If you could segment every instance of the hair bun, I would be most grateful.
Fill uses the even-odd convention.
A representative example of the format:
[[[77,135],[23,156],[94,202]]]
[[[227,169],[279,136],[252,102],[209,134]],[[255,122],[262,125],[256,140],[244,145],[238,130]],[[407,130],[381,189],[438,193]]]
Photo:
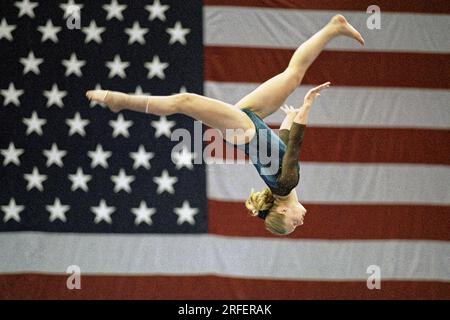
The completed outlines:
[[[249,210],[249,214],[253,216],[259,216],[260,211],[265,211],[270,209],[273,205],[274,199],[271,190],[267,188],[260,192],[256,192],[252,189],[250,195],[245,204],[246,208]]]

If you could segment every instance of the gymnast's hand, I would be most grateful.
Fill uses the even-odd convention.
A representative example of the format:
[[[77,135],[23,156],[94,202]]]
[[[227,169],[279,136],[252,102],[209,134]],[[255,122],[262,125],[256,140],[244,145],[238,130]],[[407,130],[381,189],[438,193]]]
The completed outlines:
[[[313,103],[316,97],[320,96],[320,92],[324,89],[329,87],[330,86],[330,82],[326,82],[326,83],[320,85],[316,87],[309,90],[304,99],[304,106],[311,106]]]
[[[296,113],[299,112],[299,109],[297,109],[292,106],[291,106],[285,104],[280,108],[286,115],[287,116],[295,116]]]

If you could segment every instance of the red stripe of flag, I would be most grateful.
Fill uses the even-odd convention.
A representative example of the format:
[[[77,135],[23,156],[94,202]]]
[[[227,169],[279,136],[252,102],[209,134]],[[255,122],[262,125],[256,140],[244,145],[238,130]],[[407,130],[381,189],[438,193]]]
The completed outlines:
[[[324,51],[311,66],[303,80],[303,84],[316,84],[330,81],[335,86],[349,86],[429,88],[450,89],[450,55],[433,53],[382,52]],[[294,50],[288,49],[251,48],[207,46],[205,50],[205,80],[228,82],[246,82],[261,83],[281,72],[286,68]],[[266,66],[260,69],[255,66]]]
[[[369,290],[366,285],[366,281],[307,281],[279,280],[244,279],[213,276],[104,276],[81,275],[81,290],[67,290],[66,285],[67,276],[63,275],[20,274],[16,275],[0,275],[0,299],[127,299],[178,300],[201,299],[207,300],[220,299],[294,300],[305,299],[450,299],[450,283],[433,281],[397,281],[389,280],[381,281],[381,290]]]
[[[204,5],[211,6],[230,6],[253,7],[268,8],[291,9],[316,10],[345,11],[359,11],[364,13],[370,5],[375,5],[379,6],[382,12],[402,12],[425,13],[439,13],[446,14],[450,13],[450,2],[446,0],[412,0],[404,1],[378,0],[375,2],[371,0],[360,0],[356,1],[352,0],[322,0],[318,1],[298,0],[237,0],[204,0]]]
[[[411,239],[450,241],[450,207],[446,206],[366,204],[357,205],[335,204],[314,204],[302,203],[308,211],[303,226],[299,227],[289,238],[308,239],[357,240],[382,239]],[[263,225],[263,221],[248,214],[243,201],[239,202],[209,200],[209,233],[230,236],[280,238],[266,231]]]
[[[341,128],[319,127],[307,127],[299,161],[322,162],[348,162],[371,163],[405,163],[450,165],[450,130],[403,129],[397,128]],[[233,146],[224,143],[220,145],[212,142],[209,148],[222,148],[222,159],[248,159],[241,150],[236,150]],[[215,151],[212,156],[220,156]],[[274,130],[277,126],[271,126]]]

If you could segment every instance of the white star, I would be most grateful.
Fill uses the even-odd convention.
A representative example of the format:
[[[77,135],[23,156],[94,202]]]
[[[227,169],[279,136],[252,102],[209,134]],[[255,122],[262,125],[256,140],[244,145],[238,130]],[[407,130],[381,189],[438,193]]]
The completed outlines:
[[[19,213],[25,209],[25,206],[21,205],[17,205],[14,198],[11,198],[9,203],[10,204],[1,206],[2,210],[5,214],[3,218],[3,222],[7,223],[6,222],[12,219],[16,221],[16,222],[20,222],[21,220]]]
[[[146,201],[141,201],[139,207],[137,208],[132,208],[131,211],[136,217],[135,220],[135,225],[139,225],[143,222],[149,225],[152,225],[152,221],[151,216],[155,214],[157,209],[153,208],[149,208],[145,202]]]
[[[72,53],[70,59],[71,60],[63,60],[62,64],[66,67],[65,77],[66,75],[66,77],[72,74],[74,74],[79,77],[83,76],[82,75],[81,68],[87,63],[83,60],[78,60],[78,59],[75,53]]]
[[[152,62],[146,62],[145,65],[146,68],[150,70],[147,77],[150,79],[156,76],[161,79],[165,79],[165,76],[164,71],[169,65],[169,63],[163,62],[161,62],[159,56],[155,55],[153,58]]]
[[[4,157],[3,166],[7,166],[10,162],[18,166],[20,166],[20,162],[19,157],[24,153],[24,149],[16,149],[14,144],[10,141],[8,148],[9,149],[1,149],[0,152]]]
[[[155,138],[157,138],[163,135],[169,138],[171,137],[172,131],[171,133],[171,128],[176,125],[175,121],[168,121],[166,117],[167,116],[161,116],[158,121],[152,121],[151,124],[156,130],[155,133]]]
[[[89,175],[85,175],[82,170],[83,169],[79,167],[76,173],[74,174],[69,174],[69,178],[72,182],[71,191],[74,191],[80,188],[81,189],[87,193],[88,189],[87,182],[91,180],[93,176]]]
[[[75,135],[73,134],[77,133],[84,137],[86,134],[85,129],[84,127],[89,124],[90,121],[86,119],[82,119],[79,112],[77,112],[74,117],[75,118],[68,119],[67,118],[66,123],[69,127],[70,125],[69,136]]]
[[[136,152],[132,152],[130,153],[130,157],[134,160],[133,169],[137,169],[141,166],[147,169],[150,169],[150,163],[149,161],[154,158],[154,153],[150,152],[146,152],[144,145],[140,145],[138,151]]]
[[[5,106],[9,104],[10,103],[14,104],[16,106],[20,106],[20,104],[19,97],[24,94],[24,90],[18,89],[16,89],[14,83],[11,82],[7,90],[3,89],[1,90],[1,94],[4,98],[4,102],[3,105]]]
[[[8,24],[5,18],[3,18],[0,25],[0,40],[4,38],[10,41],[14,40],[13,39],[12,32],[13,31],[17,28],[16,25],[8,25]]]
[[[60,4],[60,8],[64,11],[64,17],[65,19],[71,16],[80,16],[81,12],[81,9],[85,6],[82,4],[78,4],[73,1],[75,0],[67,0],[69,1],[65,4]]]
[[[42,118],[38,118],[36,111],[33,111],[31,118],[25,118],[24,117],[23,122],[27,127],[26,135],[30,135],[32,132],[36,132],[37,134],[41,136],[43,134],[42,127],[44,125],[47,123],[47,120]]]
[[[99,103],[95,101],[92,100],[90,103],[90,107],[92,108],[96,106],[97,105],[98,105],[104,108],[106,107],[105,104],[101,103]],[[95,89],[96,90],[102,90],[102,88],[100,84],[96,84]]]
[[[48,20],[45,26],[39,26],[38,29],[42,34],[42,37],[41,42],[46,42],[44,41],[50,40],[54,42],[54,43],[58,43],[58,40],[57,33],[61,31],[61,29],[63,28],[54,26],[51,20]]]
[[[185,167],[190,170],[194,169],[193,168],[192,160],[196,157],[196,153],[192,153],[188,151],[187,147],[184,146],[181,151],[177,152],[172,152],[172,160],[176,165],[176,169],[182,169],[180,168]]]
[[[135,92],[131,94],[140,95],[152,95],[149,93],[145,93],[142,88],[141,86],[137,86]]]
[[[113,17],[121,21],[124,19],[122,11],[124,11],[127,7],[127,5],[121,5],[116,1],[118,0],[112,0],[111,4],[107,5],[109,4],[103,5],[103,7],[102,8],[107,11],[107,15],[106,19],[110,21]]]
[[[62,99],[67,95],[67,91],[60,91],[58,88],[57,84],[53,84],[52,89],[50,90],[46,90],[44,91],[44,95],[47,99],[47,107],[51,107],[52,105],[56,105],[57,107],[62,108],[64,104],[63,103]]]
[[[165,12],[166,11],[170,8],[169,5],[161,5],[160,0],[155,0],[152,5],[149,5],[145,6],[145,9],[150,12],[149,18],[151,21],[155,19],[156,18],[160,19],[162,21],[166,21]]]
[[[117,193],[122,190],[127,191],[125,192],[130,193],[131,191],[130,183],[134,181],[136,177],[132,176],[127,176],[124,169],[120,169],[119,174],[114,176],[111,176],[111,180],[112,180],[115,186],[114,187],[114,192]]]
[[[188,28],[183,28],[180,21],[177,21],[174,26],[173,28],[167,28],[165,32],[169,33],[171,37],[168,44],[172,44],[178,41],[179,42],[183,45],[186,45],[186,38],[185,40],[186,35],[190,33],[190,29]]]
[[[108,166],[107,160],[112,154],[112,152],[108,151],[104,151],[101,145],[97,143],[96,150],[94,151],[88,151],[88,156],[92,159],[91,162],[91,168],[94,168],[100,165],[102,167],[106,169]]]
[[[40,74],[39,65],[43,63],[45,59],[40,58],[36,58],[32,50],[30,52],[27,58],[20,58],[20,62],[24,67],[23,75],[24,73],[24,75],[28,73],[28,72],[32,72],[38,75]]]
[[[108,207],[105,200],[101,199],[99,206],[95,207],[91,207],[91,211],[95,214],[95,217],[94,222],[97,224],[103,221],[108,222],[106,223],[110,224],[112,223],[111,214],[117,209],[114,207]]]
[[[43,153],[47,158],[46,166],[49,167],[53,164],[57,165],[59,167],[63,167],[63,163],[62,158],[67,155],[67,151],[63,150],[59,150],[56,144],[57,143],[53,143],[51,149],[45,150],[43,150]]]
[[[62,222],[66,222],[67,220],[65,213],[70,209],[70,205],[62,205],[59,198],[56,198],[53,204],[54,205],[46,205],[46,210],[50,213],[50,217],[49,218],[50,222],[54,222],[57,219],[61,220]]]
[[[180,225],[184,223],[184,222],[188,222],[189,224],[194,225],[195,223],[194,215],[198,214],[199,211],[198,208],[191,208],[189,202],[185,200],[181,208],[175,208],[174,211],[178,216],[177,224]]]
[[[118,76],[123,79],[123,78],[127,78],[126,77],[125,69],[129,67],[130,63],[128,62],[122,62],[122,61],[119,55],[114,56],[114,61],[108,61],[106,62],[106,66],[110,69],[109,78],[112,78],[117,75]]]
[[[19,1],[15,2],[15,6],[20,9],[19,14],[19,18],[23,16],[23,15],[27,15],[32,18],[34,18],[35,17],[34,10],[38,5],[38,3],[32,2],[31,2],[28,0],[21,0],[23,1]]]
[[[128,45],[132,44],[135,42],[137,42],[143,45],[146,43],[144,36],[150,30],[147,28],[141,28],[138,22],[136,21],[135,21],[132,28],[126,28],[124,32],[128,34],[129,38]]]
[[[101,44],[102,42],[101,34],[107,29],[104,27],[99,27],[97,26],[95,21],[93,19],[90,23],[89,27],[83,27],[81,32],[85,33],[86,37],[85,39],[85,43],[89,43],[91,41]]]
[[[46,180],[47,180],[47,175],[43,175],[39,174],[38,168],[34,166],[32,173],[30,174],[24,174],[24,179],[28,181],[27,187],[27,191],[32,190],[30,189],[36,188],[40,191],[43,191],[43,187],[42,183]]]
[[[153,180],[158,186],[157,190],[157,194],[160,194],[166,191],[171,194],[174,194],[175,192],[173,185],[175,183],[178,181],[177,177],[170,177],[167,170],[163,170],[162,175],[159,177],[154,177]]]
[[[128,128],[132,126],[134,122],[125,120],[122,114],[119,114],[117,120],[110,120],[109,123],[110,125],[113,129],[113,138],[115,138],[119,135],[123,135],[124,137],[128,138],[129,136]]]

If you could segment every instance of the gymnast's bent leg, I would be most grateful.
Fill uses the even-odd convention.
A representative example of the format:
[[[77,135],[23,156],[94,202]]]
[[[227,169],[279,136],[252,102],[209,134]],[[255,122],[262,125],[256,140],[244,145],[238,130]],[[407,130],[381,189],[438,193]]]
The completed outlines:
[[[300,46],[294,53],[287,67],[283,72],[261,84],[258,88],[241,99],[236,105],[241,108],[249,108],[263,118],[267,117],[278,109],[292,92],[299,86],[308,68],[331,40],[339,36],[345,36],[353,38],[364,45],[364,40],[357,30],[347,22],[347,20],[341,15],[335,15],[328,24]]]

